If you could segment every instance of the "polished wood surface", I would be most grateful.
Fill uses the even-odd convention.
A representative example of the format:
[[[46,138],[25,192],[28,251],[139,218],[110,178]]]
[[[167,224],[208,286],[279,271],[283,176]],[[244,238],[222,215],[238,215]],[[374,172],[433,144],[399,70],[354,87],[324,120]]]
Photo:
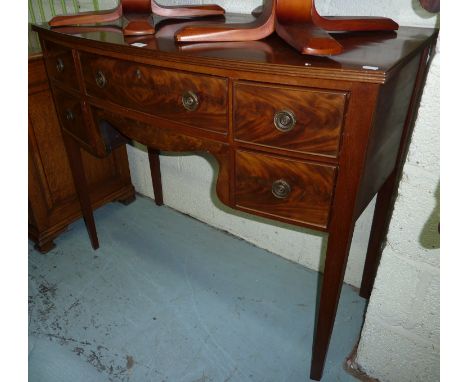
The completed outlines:
[[[334,92],[296,87],[277,86],[236,82],[234,86],[234,131],[236,140],[248,142],[294,151],[337,157],[338,153],[347,96],[346,92]],[[296,119],[296,125],[289,131],[283,131],[276,128],[274,122],[275,114],[284,110],[292,112]]]
[[[127,24],[123,29],[123,34],[132,36],[147,35],[155,34],[155,31],[152,16],[153,14],[166,17],[198,17],[224,15],[224,9],[217,5],[198,5],[176,6],[166,6],[158,4],[155,0],[120,0],[118,6],[111,10],[83,12],[77,14],[56,16],[49,21],[49,25],[53,27],[88,24],[111,22],[126,17]]]
[[[279,36],[301,53],[309,55],[331,55],[343,53],[343,47],[327,31],[344,31],[348,32],[359,31],[391,31],[396,30],[400,27],[392,19],[377,17],[322,17],[317,11],[314,0],[267,0],[261,15],[251,24],[215,26],[193,26],[185,27],[175,34],[178,42],[235,41],[259,40],[266,37],[276,30]]]
[[[158,69],[152,66],[101,57],[97,55],[81,54],[80,58],[83,68],[84,83],[89,96],[107,100],[116,104],[158,116],[162,118],[197,127],[222,133],[227,133],[227,81],[223,78],[186,73],[179,71]],[[199,104],[195,110],[189,111],[183,106],[183,97],[186,92],[191,92],[198,98]],[[105,78],[105,84],[101,87],[96,81],[96,76],[99,71]]]
[[[397,32],[359,32],[333,35],[343,48],[343,54],[332,58],[301,55],[274,35],[259,41],[178,45],[173,34],[186,23],[156,21],[163,31],[160,35],[127,38],[115,27],[102,31],[70,28],[60,31],[41,26],[35,27],[45,44],[53,43],[72,50],[79,90],[69,93],[80,100],[86,124],[100,140],[86,142],[71,136],[70,145],[86,146],[107,147],[102,127],[147,145],[156,199],[162,195],[158,156],[159,151],[202,151],[210,153],[219,163],[215,192],[221,202],[232,208],[271,219],[327,232],[329,236],[315,332],[310,374],[312,379],[321,379],[332,331],[355,223],[362,211],[375,194],[379,195],[366,263],[367,274],[363,276],[363,294],[367,294],[375,276],[375,269],[391,212],[391,201],[396,192],[401,166],[404,161],[421,91],[438,31],[415,28],[402,28]],[[79,192],[89,192],[89,183],[78,180],[80,168],[75,169]],[[60,81],[52,79],[53,92],[68,91]],[[88,212],[90,238],[96,244],[96,230]],[[244,23],[255,18],[227,15],[226,19]],[[81,160],[70,149],[71,161]],[[131,46],[136,42],[145,43],[143,47]],[[72,130],[63,122],[64,131]]]
[[[152,184],[154,193],[155,204],[159,206],[164,205],[163,199],[163,195],[161,175],[160,164],[160,151],[148,147],[148,155],[152,180]]]
[[[81,208],[78,202],[58,120],[43,58],[40,46],[32,46],[29,50],[28,80],[29,84],[28,109],[28,224],[28,235],[35,243],[38,250],[44,253],[55,247],[54,240],[71,223],[81,217]],[[134,190],[131,184],[127,156],[125,148],[115,150],[107,159],[99,160],[85,152],[82,153],[83,163],[90,188],[90,196],[92,207],[96,208],[108,202],[118,200],[124,202],[129,202],[134,199]]]
[[[50,42],[46,42],[43,49],[47,51],[47,55],[45,59],[46,68],[50,79],[62,84],[73,91],[77,91],[79,87],[77,78],[75,65],[71,50]]]
[[[298,223],[303,225],[327,227],[329,212],[331,206],[336,170],[334,166],[318,164],[311,162],[293,160],[245,151],[237,151],[236,156],[236,170],[235,203],[239,209],[267,217],[291,223]],[[276,197],[272,191],[275,181],[279,180],[285,182],[290,186],[290,192],[283,198]]]
[[[236,43],[177,44],[174,40],[174,35],[140,37],[136,40],[122,35],[120,25],[109,26],[79,27],[51,28],[45,24],[39,27],[43,34],[54,40],[59,36],[62,44],[79,47],[83,46],[97,54],[103,49],[111,50],[116,58],[130,57],[132,61],[149,62],[157,60],[161,66],[173,69],[183,69],[188,64],[201,66],[200,73],[224,75],[230,70],[240,70],[255,73],[257,77],[263,74],[265,79],[272,73],[280,73],[289,79],[275,79],[275,82],[288,83],[291,76],[303,79],[311,77],[321,79],[385,83],[397,72],[399,67],[417,50],[424,46],[434,31],[428,28],[401,27],[397,32],[368,32],[338,33],[332,35],[343,47],[343,54],[330,57],[308,56],[299,54],[275,35],[269,37],[261,41],[247,41],[240,45]],[[250,15],[226,15],[226,23],[246,23],[255,19]],[[146,44],[142,47],[132,46],[135,41]],[[182,27],[185,22],[179,22]],[[177,25],[171,31],[177,30]],[[210,69],[203,69],[208,65]]]

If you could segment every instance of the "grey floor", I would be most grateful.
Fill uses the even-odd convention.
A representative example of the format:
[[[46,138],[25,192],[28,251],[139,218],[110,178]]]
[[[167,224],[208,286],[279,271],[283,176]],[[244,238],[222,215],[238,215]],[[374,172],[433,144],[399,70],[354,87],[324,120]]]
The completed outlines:
[[[95,215],[101,247],[96,251],[92,250],[82,221],[76,222],[56,241],[57,247],[46,255],[39,254],[29,244],[29,382],[125,381],[152,382],[234,382],[256,381],[307,382],[308,378],[318,274],[165,207],[157,208],[150,199],[139,197],[133,204],[126,206],[116,203],[100,208]],[[343,370],[343,362],[357,341],[362,323],[365,302],[351,287],[344,285],[323,381],[356,381]]]

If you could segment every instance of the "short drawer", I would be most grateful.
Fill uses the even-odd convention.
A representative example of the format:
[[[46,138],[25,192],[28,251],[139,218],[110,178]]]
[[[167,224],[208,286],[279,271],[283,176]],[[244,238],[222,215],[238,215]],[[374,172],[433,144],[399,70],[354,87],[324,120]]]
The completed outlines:
[[[81,60],[87,95],[105,99],[119,105],[150,114],[173,121],[196,127],[223,133],[227,133],[227,88],[227,79],[211,76],[201,75],[162,69],[147,65],[82,53]]]
[[[293,151],[334,157],[338,156],[340,140],[347,96],[345,92],[328,91],[303,88],[255,84],[243,82],[239,82],[234,84],[234,132],[236,140]]]
[[[48,75],[50,79],[71,90],[79,92],[79,88],[75,66],[71,49],[62,46],[48,41],[44,42],[46,51],[45,56],[45,61]]]
[[[326,228],[328,223],[328,218],[333,196],[336,171],[335,166],[282,158],[275,156],[244,151],[237,151],[236,158],[235,201],[238,208],[264,216],[288,222],[311,226]]]
[[[83,147],[88,151],[99,156],[103,156],[107,154],[100,134],[91,118],[88,114],[88,108],[80,99],[80,98],[55,87],[53,89],[57,114],[61,122],[61,127],[76,138],[80,140]]]

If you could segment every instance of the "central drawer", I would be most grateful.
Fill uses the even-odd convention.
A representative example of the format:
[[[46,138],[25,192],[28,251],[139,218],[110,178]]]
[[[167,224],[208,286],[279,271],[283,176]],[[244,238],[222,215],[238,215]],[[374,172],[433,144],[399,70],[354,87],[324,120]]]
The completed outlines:
[[[326,228],[328,224],[328,218],[333,196],[336,173],[335,166],[291,159],[245,151],[236,151],[235,202],[237,207],[252,213],[292,223],[298,223],[302,225]]]
[[[152,66],[84,53],[80,53],[80,57],[86,90],[88,95],[107,100],[119,105],[166,119],[195,127],[227,134],[228,118],[228,106],[227,102],[228,83],[226,79],[207,75],[202,75],[163,69]]]

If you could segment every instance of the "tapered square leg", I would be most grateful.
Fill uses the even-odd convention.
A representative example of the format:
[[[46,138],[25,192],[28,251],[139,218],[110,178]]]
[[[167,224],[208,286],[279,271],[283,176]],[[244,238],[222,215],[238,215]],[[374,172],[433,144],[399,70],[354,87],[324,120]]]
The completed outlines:
[[[378,194],[374,214],[365,263],[360,290],[360,296],[364,298],[369,299],[373,288],[374,282],[381,256],[393,209],[394,199],[394,195],[397,184],[396,175],[392,174],[383,185]]]
[[[163,197],[161,177],[160,164],[159,154],[160,154],[159,150],[148,148],[148,154],[153,187],[154,194],[155,200],[156,205],[161,206],[163,205]]]
[[[77,142],[65,132],[62,133],[63,137],[75,186],[82,213],[88,233],[93,249],[99,249],[99,243],[97,235],[90,196],[82,160],[81,150]]]
[[[321,379],[332,333],[337,309],[341,292],[346,267],[348,255],[354,229],[354,224],[348,224],[348,227],[342,227],[348,234],[342,234],[341,230],[332,228],[329,235],[323,280],[320,293],[319,308],[317,318],[311,365],[310,378],[317,381]]]

